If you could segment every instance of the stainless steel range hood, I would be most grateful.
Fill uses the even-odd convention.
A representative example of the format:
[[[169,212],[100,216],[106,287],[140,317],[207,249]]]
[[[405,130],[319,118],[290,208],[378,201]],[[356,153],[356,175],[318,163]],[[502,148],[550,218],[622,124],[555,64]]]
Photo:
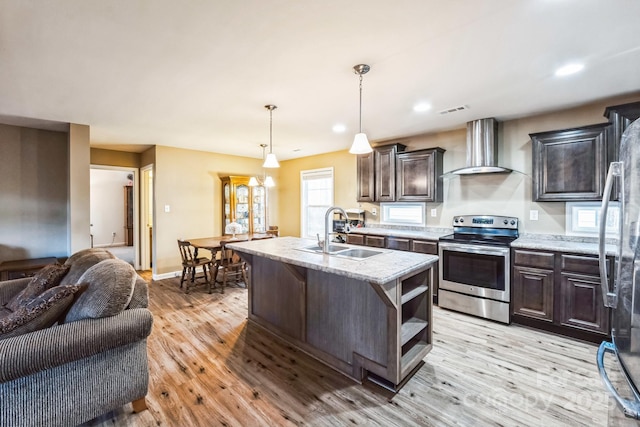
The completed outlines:
[[[448,173],[460,175],[495,173],[508,173],[513,171],[497,165],[498,149],[498,122],[493,118],[486,118],[467,123],[467,144],[466,167],[454,170]]]

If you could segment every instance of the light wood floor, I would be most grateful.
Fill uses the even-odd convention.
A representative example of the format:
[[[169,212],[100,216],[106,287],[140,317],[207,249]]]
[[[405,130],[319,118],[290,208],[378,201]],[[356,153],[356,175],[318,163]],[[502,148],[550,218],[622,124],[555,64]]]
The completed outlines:
[[[154,329],[149,339],[150,387],[147,399],[149,410],[134,415],[130,405],[86,424],[104,426],[356,426],[606,426],[609,401],[595,364],[596,346],[513,325],[507,326],[434,307],[434,347],[422,367],[397,395],[391,396],[371,387],[360,385],[247,322],[247,289],[235,287],[227,288],[225,294],[207,294],[202,286],[185,295],[178,287],[178,279],[168,279],[150,284],[150,308],[154,314]]]

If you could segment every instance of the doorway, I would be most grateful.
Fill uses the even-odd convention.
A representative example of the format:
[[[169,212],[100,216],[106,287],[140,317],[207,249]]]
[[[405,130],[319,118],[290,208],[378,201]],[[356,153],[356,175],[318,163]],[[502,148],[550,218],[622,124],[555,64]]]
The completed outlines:
[[[141,219],[142,229],[140,241],[141,247],[140,253],[141,269],[146,270],[153,269],[155,271],[153,259],[153,225],[154,221],[153,202],[154,193],[153,188],[153,163],[140,169],[142,178],[140,187],[141,193]]]
[[[91,165],[90,176],[90,205],[91,247],[102,247],[107,249],[119,258],[128,262],[136,269],[140,269],[138,211],[139,213],[138,190],[139,171],[133,168],[95,165]]]

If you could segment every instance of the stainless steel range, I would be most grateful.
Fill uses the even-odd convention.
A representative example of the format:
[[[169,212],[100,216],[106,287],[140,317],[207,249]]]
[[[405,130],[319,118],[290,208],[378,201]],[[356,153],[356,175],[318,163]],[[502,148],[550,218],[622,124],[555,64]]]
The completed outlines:
[[[439,280],[438,306],[506,323],[510,323],[510,243],[518,237],[518,218],[510,217],[481,215],[475,216],[466,215],[453,217],[453,234],[439,238]]]

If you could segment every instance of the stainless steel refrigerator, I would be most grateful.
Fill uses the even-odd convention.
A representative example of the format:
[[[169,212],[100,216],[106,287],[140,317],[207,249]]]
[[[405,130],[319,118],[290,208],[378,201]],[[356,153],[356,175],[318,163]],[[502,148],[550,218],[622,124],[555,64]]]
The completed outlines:
[[[640,234],[640,120],[636,120],[625,131],[622,137],[619,157],[621,161],[611,163],[607,177],[600,218],[600,268],[604,304],[612,309],[612,342],[604,342],[600,345],[597,356],[597,365],[605,385],[627,417],[640,419],[640,395],[638,389],[640,385],[640,246],[637,241]],[[614,272],[613,287],[609,285],[605,268],[605,231],[610,194],[617,180],[620,192],[620,230]],[[612,353],[619,363],[622,372],[626,379],[630,390],[618,390],[612,384],[604,366],[605,353]]]

